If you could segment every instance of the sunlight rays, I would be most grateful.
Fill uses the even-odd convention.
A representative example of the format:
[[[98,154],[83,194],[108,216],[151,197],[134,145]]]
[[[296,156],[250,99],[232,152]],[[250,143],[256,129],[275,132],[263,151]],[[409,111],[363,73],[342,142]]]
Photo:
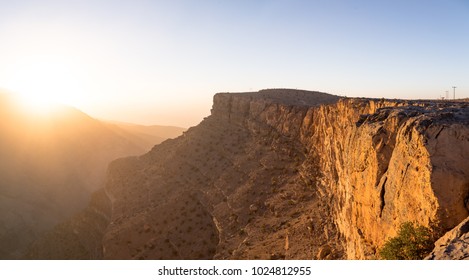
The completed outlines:
[[[82,92],[82,84],[79,73],[79,64],[75,63],[69,58],[42,55],[44,56],[35,56],[25,57],[14,65],[9,73],[7,80],[6,88],[13,92],[18,102],[28,110],[35,113],[46,113],[52,110],[61,104],[75,106],[83,100],[79,100]]]

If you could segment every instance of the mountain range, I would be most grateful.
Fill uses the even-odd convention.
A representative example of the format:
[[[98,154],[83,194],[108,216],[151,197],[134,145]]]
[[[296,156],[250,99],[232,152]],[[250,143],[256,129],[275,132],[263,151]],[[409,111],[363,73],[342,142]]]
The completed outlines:
[[[180,135],[185,129],[175,127],[149,126],[126,124],[119,124],[97,120],[74,108],[63,106],[58,108],[51,114],[39,115],[24,111],[6,94],[0,94],[0,101],[0,255],[1,259],[12,259],[21,257],[26,249],[31,243],[60,222],[69,218],[81,210],[89,203],[91,194],[95,191],[103,187],[108,163],[115,159],[126,156],[144,154],[153,146],[168,138]]]

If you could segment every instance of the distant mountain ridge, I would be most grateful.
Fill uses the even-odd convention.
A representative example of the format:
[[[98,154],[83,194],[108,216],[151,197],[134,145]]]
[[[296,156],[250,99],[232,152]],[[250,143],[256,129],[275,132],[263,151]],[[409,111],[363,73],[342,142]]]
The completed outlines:
[[[157,144],[158,144],[169,138],[174,138],[181,135],[186,129],[184,128],[173,126],[149,125],[142,125],[130,123],[121,122],[113,121],[108,121],[102,120],[102,122],[107,124],[109,128],[114,130],[118,133],[126,133],[128,137],[139,143],[143,146],[150,148]]]
[[[144,153],[170,136],[176,137],[179,130],[172,129],[170,133],[160,135],[153,129],[149,129],[150,133],[145,134],[145,128],[141,127],[141,132],[137,133],[132,130],[99,121],[74,108],[63,106],[54,111],[53,115],[41,116],[33,116],[17,108],[8,96],[0,93],[0,259],[12,259],[20,257],[29,244],[47,230],[85,207],[89,201],[91,193],[102,187],[108,163],[117,158]]]

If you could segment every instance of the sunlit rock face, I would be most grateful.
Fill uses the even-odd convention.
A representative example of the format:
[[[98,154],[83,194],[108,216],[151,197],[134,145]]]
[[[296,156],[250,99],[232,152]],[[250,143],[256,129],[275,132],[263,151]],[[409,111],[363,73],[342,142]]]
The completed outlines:
[[[142,156],[117,160],[110,164],[106,186],[101,193],[101,200],[95,200],[83,215],[86,224],[77,219],[67,222],[31,249],[28,258],[175,259],[373,259],[378,257],[377,251],[388,238],[394,236],[401,223],[411,221],[425,226],[451,229],[468,216],[467,201],[469,190],[469,163],[465,159],[469,154],[469,110],[467,103],[340,98],[326,93],[281,89],[249,93],[220,93],[215,95],[212,114],[178,138],[164,142]],[[52,237],[64,240],[64,246],[51,252],[48,248]],[[99,223],[93,224],[95,213],[101,213]],[[97,234],[87,237],[78,228]],[[69,240],[82,240],[80,246]]]
[[[443,103],[358,100],[340,100],[335,106],[323,106],[316,120],[328,123],[322,137],[314,138],[322,132],[316,129],[322,125],[312,125],[314,143],[310,146],[320,160],[318,168],[321,172],[321,185],[332,199],[334,221],[343,235],[347,258],[356,259],[375,258],[377,249],[390,237],[396,234],[399,225],[407,221],[416,222],[425,226],[434,227],[438,225],[444,229],[452,228],[468,215],[468,210],[464,202],[469,193],[469,165],[465,159],[469,152],[469,111],[465,104],[453,104]]]

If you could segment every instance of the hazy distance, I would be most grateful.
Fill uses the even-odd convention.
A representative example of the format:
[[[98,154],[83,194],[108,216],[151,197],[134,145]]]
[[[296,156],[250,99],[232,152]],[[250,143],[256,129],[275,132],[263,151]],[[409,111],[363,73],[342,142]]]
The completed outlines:
[[[469,93],[467,82],[469,59],[469,40],[466,34],[469,27],[469,5],[467,1],[250,1],[66,1],[2,1],[0,15],[0,87],[16,92],[25,100],[38,104],[57,102],[71,105],[96,118],[151,125],[155,123],[185,127],[196,125],[209,114],[213,93],[255,91],[266,88],[297,88],[323,91],[338,95],[397,98],[440,98],[457,85],[457,97],[467,97]]]

